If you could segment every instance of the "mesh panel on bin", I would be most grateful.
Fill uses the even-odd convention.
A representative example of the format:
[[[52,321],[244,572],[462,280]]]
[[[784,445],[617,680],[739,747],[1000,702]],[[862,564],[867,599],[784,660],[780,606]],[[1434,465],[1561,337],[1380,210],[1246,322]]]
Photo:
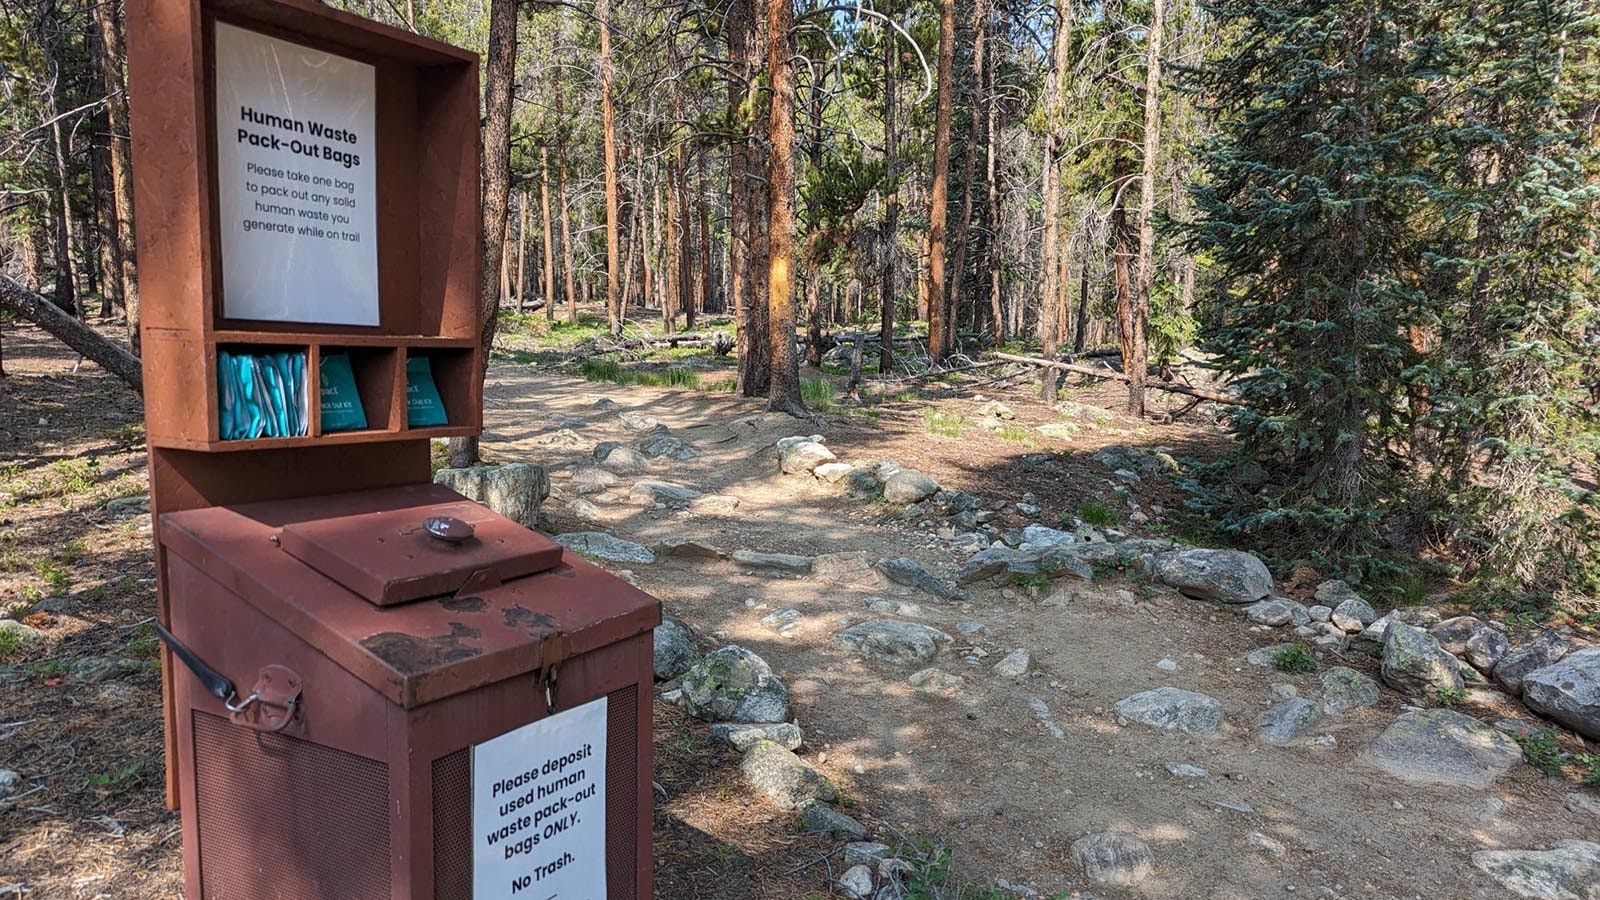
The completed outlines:
[[[346,900],[379,900],[390,897],[389,773],[384,763],[281,735],[260,733],[217,716],[196,711],[193,715],[195,785],[202,895],[207,900],[274,900],[285,897],[337,897]]]
[[[641,777],[638,771],[637,744],[637,688],[636,684],[609,694],[607,732],[606,810],[607,900],[636,900],[637,818],[637,779]],[[432,792],[435,900],[472,900],[472,863],[471,750],[466,748],[436,759],[432,765]]]

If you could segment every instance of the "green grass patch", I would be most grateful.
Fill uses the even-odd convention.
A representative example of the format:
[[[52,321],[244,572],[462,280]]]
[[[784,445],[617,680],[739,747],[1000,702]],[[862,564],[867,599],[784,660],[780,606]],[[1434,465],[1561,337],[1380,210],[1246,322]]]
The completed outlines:
[[[1090,500],[1080,503],[1076,511],[1076,517],[1086,524],[1097,527],[1108,527],[1119,523],[1122,518],[1120,511],[1116,508],[1102,502]]]
[[[929,408],[924,410],[924,418],[926,430],[933,435],[951,438],[958,438],[962,436],[965,424],[961,417],[945,413]]]
[[[682,367],[672,367],[662,370],[645,369],[641,370],[624,369],[616,360],[595,358],[582,361],[579,374],[586,380],[593,382],[603,382],[621,385],[634,385],[656,387],[673,387],[696,389],[700,388],[700,374],[694,370]]]
[[[1029,448],[1037,446],[1034,436],[1027,428],[1016,425],[1008,424],[1000,427],[995,433],[998,438],[1005,441],[1021,444]]]
[[[100,463],[97,457],[91,456],[82,458],[69,460],[58,460],[52,467],[60,479],[62,492],[69,496],[87,492],[96,484],[100,473]]]
[[[832,410],[835,404],[836,391],[831,381],[825,378],[802,379],[801,386],[801,398],[808,408],[818,412],[827,412]]]

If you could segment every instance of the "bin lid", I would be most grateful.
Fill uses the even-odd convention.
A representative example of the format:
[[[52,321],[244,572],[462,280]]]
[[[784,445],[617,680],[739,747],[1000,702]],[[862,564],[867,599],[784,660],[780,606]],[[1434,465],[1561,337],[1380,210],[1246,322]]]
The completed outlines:
[[[568,551],[444,487],[429,484],[304,499],[207,508],[161,515],[159,525],[160,544],[400,706],[414,707],[523,674],[651,630],[661,621],[659,601]],[[556,548],[555,564],[498,580],[484,576],[463,587],[437,575],[464,571],[456,557],[428,555],[430,567],[404,558],[413,547],[409,538],[364,547],[364,564],[334,577],[319,568],[339,557],[325,545],[323,555],[305,548],[320,537],[337,537],[333,523],[384,523],[396,529],[425,509],[470,516],[478,537],[504,538],[513,551],[494,550],[487,558],[493,567],[548,542]],[[379,606],[348,582],[361,580],[369,593],[378,585],[447,585],[440,593],[407,602]],[[204,604],[207,598],[173,595],[171,604]],[[399,562],[378,558],[391,553],[402,558]]]

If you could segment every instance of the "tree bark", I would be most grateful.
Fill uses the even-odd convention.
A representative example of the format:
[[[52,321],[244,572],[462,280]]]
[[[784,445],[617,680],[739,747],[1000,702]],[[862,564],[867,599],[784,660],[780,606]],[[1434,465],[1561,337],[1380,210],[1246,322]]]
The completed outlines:
[[[483,321],[480,341],[485,370],[492,348],[500,299],[497,282],[502,271],[508,214],[509,194],[511,121],[513,108],[517,43],[517,0],[492,0],[490,7],[488,50],[484,73],[485,111],[481,137],[483,186],[482,233],[482,252],[479,291],[479,312]],[[450,465],[459,469],[479,462],[478,436],[450,438],[448,453]]]
[[[102,0],[91,5],[99,33],[101,75],[106,96],[112,188],[116,225],[117,256],[128,343],[136,356],[140,351],[140,298],[137,278],[134,223],[134,195],[130,140],[128,132],[128,106],[124,76],[126,57],[120,14],[113,0]]]
[[[883,255],[880,279],[880,321],[879,374],[890,374],[893,364],[893,329],[895,315],[898,238],[899,190],[897,167],[896,99],[897,35],[885,25],[883,32],[885,163],[886,207],[882,233]]]
[[[794,182],[794,69],[790,58],[793,23],[793,0],[767,0],[768,66],[771,91],[769,114],[770,154],[768,188],[768,241],[769,247],[768,292],[771,359],[770,410],[799,416],[808,414],[801,397],[795,341],[795,316],[793,270],[795,257]]]
[[[708,184],[706,158],[706,152],[697,153],[698,226],[699,230],[700,287],[699,291],[701,309],[708,312],[714,309],[712,268],[714,259],[710,234],[710,215],[708,197]]]
[[[973,43],[972,93],[969,99],[969,121],[966,145],[964,150],[962,211],[956,225],[950,286],[952,301],[952,334],[955,330],[956,312],[961,302],[967,266],[974,211],[977,151],[982,127],[983,97],[988,8],[988,0],[974,0],[972,13]],[[977,304],[973,303],[972,329],[977,330]]]
[[[997,261],[999,244],[997,237],[1001,225],[1002,197],[997,185],[997,147],[999,124],[999,105],[994,98],[995,64],[991,61],[987,71],[988,89],[985,93],[987,109],[986,184],[988,207],[988,229],[984,246],[983,264],[987,279],[996,346],[1001,346],[1007,341],[1009,334],[1003,308],[1002,273]]]
[[[940,39],[937,68],[937,90],[932,183],[928,245],[928,292],[929,354],[932,365],[942,363],[952,343],[953,332],[948,321],[948,297],[946,279],[946,263],[949,165],[953,98],[954,0],[940,0]]]
[[[1155,232],[1154,220],[1156,170],[1159,161],[1161,56],[1165,14],[1165,0],[1152,0],[1152,19],[1147,38],[1146,76],[1144,114],[1144,134],[1141,185],[1138,285],[1132,300],[1128,323],[1131,334],[1125,341],[1124,367],[1129,376],[1128,414],[1142,417],[1145,409],[1145,377],[1148,355],[1146,333],[1155,268],[1154,259]]]
[[[0,305],[42,328],[85,357],[93,361],[142,395],[142,373],[140,360],[118,344],[103,337],[91,327],[60,309],[48,299],[29,290],[9,276],[0,274]]]
[[[605,191],[607,263],[607,298],[608,324],[613,335],[621,334],[619,222],[617,171],[617,143],[613,96],[614,86],[610,32],[610,0],[596,0],[596,16],[598,20]]]
[[[549,155],[548,148],[540,147],[540,187],[541,221],[543,238],[542,255],[543,264],[540,274],[545,313],[547,320],[554,319],[555,304],[555,284],[554,250],[553,241],[554,229],[551,217]]]
[[[669,334],[675,331],[677,314],[683,300],[681,271],[683,264],[677,222],[677,193],[674,187],[676,180],[675,161],[668,159],[666,166],[666,205],[664,221],[665,289],[661,310],[664,330]]]
[[[767,224],[767,187],[765,159],[756,144],[759,123],[758,78],[765,59],[753,0],[731,0],[727,17],[729,48],[734,70],[730,78],[730,114],[741,130],[730,149],[731,210],[730,277],[736,310],[740,392],[747,397],[767,396],[771,381],[771,368],[767,268],[769,254]]]
[[[578,318],[574,252],[571,241],[568,177],[568,163],[565,138],[566,126],[560,62],[561,50],[561,19],[558,15],[551,56],[557,61],[551,68],[553,81],[553,98],[555,117],[557,168],[557,184],[562,260],[562,277],[569,324],[578,324]]]
[[[1050,71],[1047,77],[1046,128],[1046,145],[1042,176],[1043,194],[1044,235],[1042,247],[1042,279],[1037,331],[1046,357],[1053,357],[1062,335],[1063,323],[1059,314],[1061,293],[1060,274],[1062,194],[1059,166],[1061,119],[1064,115],[1065,96],[1071,24],[1070,0],[1056,0]],[[1042,381],[1042,397],[1048,401],[1055,400],[1057,377],[1048,371]]]
[[[1111,238],[1113,242],[1113,264],[1120,343],[1125,373],[1129,376],[1129,384],[1142,383],[1143,370],[1136,374],[1130,367],[1131,360],[1143,361],[1142,332],[1136,328],[1136,298],[1130,270],[1131,258],[1134,254],[1124,189],[1131,169],[1128,159],[1119,155],[1114,165],[1114,181],[1118,186],[1115,191],[1111,219]],[[1130,415],[1132,410],[1130,387]]]
[[[527,297],[526,286],[526,255],[527,235],[529,224],[529,200],[527,191],[518,191],[518,220],[519,224],[517,250],[515,304],[519,313],[524,311]]]

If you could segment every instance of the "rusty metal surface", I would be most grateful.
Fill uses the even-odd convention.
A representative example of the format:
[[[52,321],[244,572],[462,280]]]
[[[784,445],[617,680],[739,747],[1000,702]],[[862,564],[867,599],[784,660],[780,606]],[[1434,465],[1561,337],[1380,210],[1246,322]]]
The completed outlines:
[[[387,607],[376,606],[285,551],[273,538],[310,506],[337,516],[356,516],[398,509],[414,510],[420,499],[449,503],[465,502],[457,494],[437,485],[374,490],[311,500],[200,509],[161,516],[159,526],[161,545],[295,634],[392,701],[408,709],[539,668],[556,659],[578,655],[653,629],[660,621],[659,601],[567,552],[551,569],[469,595],[450,595]],[[483,514],[518,529],[515,525],[484,509]]]
[[[326,497],[284,502],[267,511],[240,510],[245,514],[291,520],[281,528],[279,538],[284,551],[377,605],[386,606],[457,592],[471,580],[474,584],[491,585],[549,569],[560,563],[561,546],[479,505],[447,491],[417,498],[422,502],[363,513],[327,515]],[[443,540],[428,531],[424,522],[437,519],[459,521],[467,533],[457,540]]]

